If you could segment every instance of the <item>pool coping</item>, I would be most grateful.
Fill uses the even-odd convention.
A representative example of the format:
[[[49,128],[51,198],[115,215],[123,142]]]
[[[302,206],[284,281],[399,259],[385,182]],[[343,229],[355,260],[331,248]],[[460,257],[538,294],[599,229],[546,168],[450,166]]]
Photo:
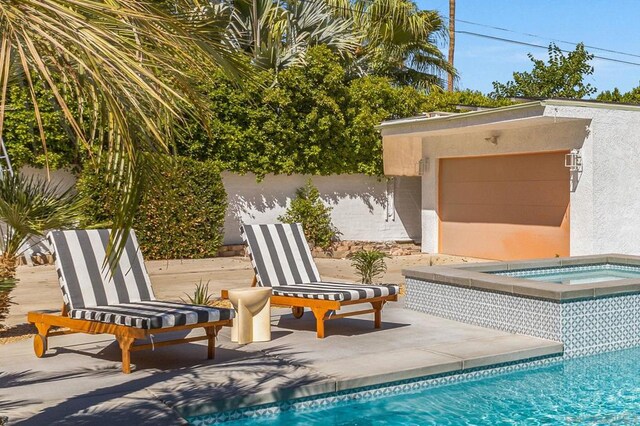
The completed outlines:
[[[346,377],[342,378],[321,373],[325,378],[316,382],[298,386],[274,388],[269,391],[229,398],[212,400],[205,398],[199,401],[190,400],[174,403],[172,407],[182,418],[191,418],[216,413],[220,413],[279,403],[304,398],[320,398],[324,395],[353,391],[364,388],[375,387],[383,387],[391,383],[422,380],[440,376],[453,376],[471,371],[491,369],[497,366],[508,365],[517,365],[528,360],[552,358],[561,359],[564,353],[564,347],[562,343],[541,338],[537,346],[505,351],[501,353],[482,354],[455,359],[443,352],[443,358],[451,358],[450,360],[417,366],[410,368],[400,368],[391,373],[371,374],[358,377]]]
[[[314,393],[303,392],[273,399],[242,406],[237,404],[233,408],[221,409],[214,409],[210,406],[204,408],[200,414],[190,414],[186,415],[177,407],[172,407],[191,424],[195,418],[209,418],[202,424],[217,424],[253,418],[261,418],[274,416],[287,411],[306,411],[324,408],[330,405],[375,399],[396,394],[409,393],[435,387],[495,376],[512,372],[552,365],[563,361],[562,353],[555,352],[546,354],[533,354],[529,357],[492,363],[485,365],[464,367],[458,370],[453,370],[416,375],[405,378],[399,377],[377,383],[368,384],[345,388],[328,389],[321,386],[321,391]]]
[[[585,284],[575,284],[571,285],[529,280],[515,277],[487,274],[488,272],[512,271],[525,269],[550,268],[569,266],[581,266],[597,264],[613,263],[628,266],[640,266],[640,256],[636,256],[613,253],[609,254],[533,260],[494,262],[445,266],[426,266],[403,269],[402,274],[407,278],[422,280],[440,284],[471,288],[486,291],[509,294],[519,297],[527,297],[557,302],[567,302],[640,293],[640,278],[624,279]]]

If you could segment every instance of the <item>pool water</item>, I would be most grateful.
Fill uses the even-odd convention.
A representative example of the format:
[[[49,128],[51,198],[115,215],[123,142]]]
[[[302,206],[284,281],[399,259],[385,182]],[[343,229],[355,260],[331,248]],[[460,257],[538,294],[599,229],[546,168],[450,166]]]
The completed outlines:
[[[316,411],[299,412],[289,411],[276,416],[225,423],[232,425],[330,425],[351,426],[374,425],[618,425],[640,424],[640,348],[572,359],[542,367],[423,390],[415,393],[403,394],[355,403],[350,403]]]
[[[531,280],[562,284],[584,284],[634,278],[640,280],[640,267],[635,266],[611,264],[602,264],[598,265],[589,265],[570,267],[566,267],[537,269],[513,271],[503,271],[495,274]]]

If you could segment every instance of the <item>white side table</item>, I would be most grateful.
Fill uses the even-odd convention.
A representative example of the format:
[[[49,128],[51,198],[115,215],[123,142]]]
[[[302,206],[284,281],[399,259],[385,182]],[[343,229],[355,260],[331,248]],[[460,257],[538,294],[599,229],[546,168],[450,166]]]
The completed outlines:
[[[270,305],[271,288],[261,287],[253,287],[249,288],[228,289],[228,297],[238,315],[234,318],[231,336],[231,341],[243,344],[254,342],[271,341],[271,328]]]

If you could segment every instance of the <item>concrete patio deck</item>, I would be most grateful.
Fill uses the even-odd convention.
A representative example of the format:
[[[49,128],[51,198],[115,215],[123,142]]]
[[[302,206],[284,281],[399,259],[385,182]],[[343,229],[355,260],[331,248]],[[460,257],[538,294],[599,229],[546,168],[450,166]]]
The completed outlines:
[[[558,353],[562,351],[562,345],[556,342],[464,324],[403,309],[401,302],[385,307],[383,330],[374,330],[371,318],[364,316],[332,321],[327,324],[327,339],[315,339],[313,316],[309,313],[297,321],[284,308],[272,311],[273,341],[241,346],[230,342],[228,329],[223,331],[219,341],[215,361],[206,360],[206,350],[203,344],[190,344],[134,353],[131,358],[136,368],[130,376],[120,373],[118,345],[108,336],[72,335],[51,338],[49,355],[39,360],[33,354],[31,339],[0,346],[0,416],[8,416],[11,424],[181,424],[184,417],[285,399],[313,395],[374,384]],[[192,289],[196,270],[206,276],[212,269],[203,261],[163,268],[151,262],[149,267],[153,282],[160,296],[176,299],[176,280],[185,281],[185,273]],[[252,276],[243,259],[232,259],[222,270],[217,263],[218,276],[228,274],[227,278],[214,281],[212,291],[225,287],[245,285]],[[55,274],[50,266],[21,270],[23,291],[39,289],[45,296],[55,285]],[[338,260],[320,263],[321,272],[332,278],[349,278]],[[40,302],[43,308],[57,307],[59,298]],[[392,265],[390,274],[394,274],[412,260],[405,259],[403,265]]]

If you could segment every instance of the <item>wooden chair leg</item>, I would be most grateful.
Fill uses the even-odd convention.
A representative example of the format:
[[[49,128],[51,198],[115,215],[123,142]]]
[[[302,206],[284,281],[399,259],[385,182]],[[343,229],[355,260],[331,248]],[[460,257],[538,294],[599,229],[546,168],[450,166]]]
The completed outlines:
[[[130,359],[130,349],[134,342],[135,338],[128,336],[115,336],[118,342],[122,353],[122,369],[123,373],[128,374],[131,372]]]
[[[384,303],[385,302],[380,301],[378,302],[372,302],[371,304],[373,308],[374,310],[375,308],[374,319],[374,327],[377,329],[381,328],[382,322],[382,310]]]
[[[34,347],[34,351],[37,357],[40,358],[45,354],[48,348],[48,333],[52,325],[41,323],[34,323],[38,331],[38,334],[34,336],[34,341],[33,343]]]
[[[312,311],[316,319],[317,338],[325,338],[325,326],[324,328],[325,317],[328,310],[324,308],[312,307]]]
[[[208,339],[208,356],[207,354],[208,359],[214,359],[215,357],[215,340],[217,333],[217,327],[213,326],[211,327],[205,327],[205,331]]]

